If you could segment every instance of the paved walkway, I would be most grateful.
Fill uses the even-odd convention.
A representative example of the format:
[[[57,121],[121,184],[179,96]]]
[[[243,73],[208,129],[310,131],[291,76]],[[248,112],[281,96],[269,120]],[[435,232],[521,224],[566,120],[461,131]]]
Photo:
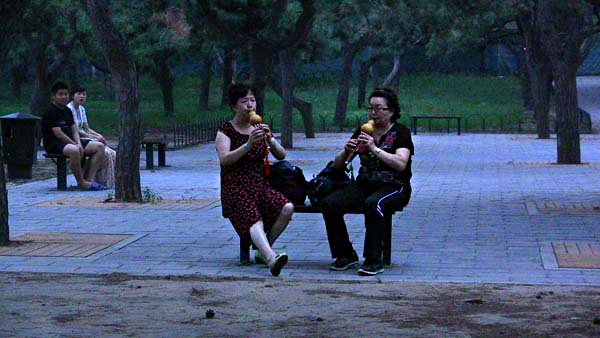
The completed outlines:
[[[559,269],[550,243],[557,241],[600,241],[600,213],[578,214],[565,209],[547,213],[547,206],[560,201],[585,204],[600,202],[600,135],[582,135],[582,160],[589,164],[574,166],[552,165],[556,158],[556,140],[537,140],[531,135],[467,135],[423,134],[414,137],[416,152],[414,159],[413,197],[405,211],[394,217],[392,258],[393,266],[377,277],[384,281],[406,281],[600,285],[600,269]],[[148,275],[181,275],[196,274],[223,276],[270,277],[269,270],[258,265],[238,266],[238,238],[228,221],[221,217],[219,202],[219,171],[216,153],[212,144],[167,153],[167,167],[153,171],[141,170],[142,185],[163,198],[163,202],[142,208],[68,207],[68,198],[75,200],[85,197],[99,202],[107,197],[108,192],[56,191],[54,179],[9,188],[11,238],[33,232],[52,232],[133,234],[129,240],[85,258],[0,256],[0,271],[56,272],[63,273],[124,273]],[[330,272],[327,267],[331,260],[321,215],[298,214],[274,247],[289,253],[291,259],[279,278],[308,279],[365,280],[354,271]],[[289,152],[288,158],[304,169],[307,178],[318,172],[347,138],[348,134],[321,134],[311,141],[298,134],[295,138],[295,149]],[[351,238],[360,255],[362,251],[363,228],[361,216],[347,216]]]

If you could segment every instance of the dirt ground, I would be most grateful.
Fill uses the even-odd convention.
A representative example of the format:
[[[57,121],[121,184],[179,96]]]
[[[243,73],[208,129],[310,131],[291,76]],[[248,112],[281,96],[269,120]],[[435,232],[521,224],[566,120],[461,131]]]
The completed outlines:
[[[104,275],[59,275],[20,273],[1,273],[0,278],[0,337],[105,337],[110,336],[163,337],[247,336],[252,337],[279,336],[340,336],[497,337],[537,336],[600,337],[600,287],[497,285],[399,283],[308,281],[293,281],[277,278],[253,279],[211,278],[199,276],[185,277],[138,277],[118,274]]]

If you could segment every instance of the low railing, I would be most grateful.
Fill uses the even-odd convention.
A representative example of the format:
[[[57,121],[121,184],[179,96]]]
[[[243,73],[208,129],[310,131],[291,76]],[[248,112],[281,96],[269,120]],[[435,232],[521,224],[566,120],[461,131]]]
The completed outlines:
[[[169,134],[171,134],[173,139],[171,146],[175,148],[179,148],[214,141],[219,126],[226,122],[228,118],[212,118],[206,120],[177,125],[172,130]]]
[[[469,133],[535,133],[535,123],[521,117],[508,115],[509,116],[474,114],[462,117],[462,132]],[[173,138],[168,148],[179,148],[214,141],[219,126],[226,122],[228,118],[222,117],[208,119],[202,121],[178,125],[160,134]],[[316,132],[329,132],[352,131],[368,120],[365,113],[348,114],[345,118],[343,128],[333,124],[333,113],[316,113],[314,117],[314,126]],[[419,128],[419,132],[447,132],[447,123],[434,121],[424,126]],[[263,117],[264,123],[269,124],[273,132],[279,132],[280,114],[268,114]],[[409,127],[413,128],[411,121],[411,114],[403,113],[399,122]],[[555,132],[554,119],[550,118],[551,129]],[[294,132],[302,132],[302,126],[295,126]]]
[[[462,123],[461,132],[478,133],[528,133],[535,132],[535,126],[532,122],[528,122],[523,118],[511,116],[472,114],[462,117]],[[353,131],[368,120],[365,113],[347,113],[342,128],[338,125],[334,124],[334,117],[332,112],[325,113],[316,113],[313,115],[315,131],[320,132],[336,132]],[[419,132],[447,132],[447,121],[432,121],[424,126],[419,127]],[[264,116],[263,121],[271,126],[272,131],[279,128],[279,116],[278,114]],[[402,113],[402,117],[397,121],[413,129],[412,122],[412,116],[408,113]],[[302,123],[295,125],[294,131],[298,132],[302,131]],[[455,122],[451,125],[456,127]]]

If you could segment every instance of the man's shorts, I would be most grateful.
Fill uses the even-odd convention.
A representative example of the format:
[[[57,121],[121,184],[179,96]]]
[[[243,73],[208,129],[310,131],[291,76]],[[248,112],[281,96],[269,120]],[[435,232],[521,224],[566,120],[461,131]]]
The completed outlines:
[[[63,142],[61,143],[55,144],[55,145],[49,148],[45,149],[46,153],[53,154],[60,154],[64,155],[63,152],[64,148],[68,143]],[[93,140],[86,138],[81,138],[82,147],[85,149],[85,148],[89,143],[89,142]]]

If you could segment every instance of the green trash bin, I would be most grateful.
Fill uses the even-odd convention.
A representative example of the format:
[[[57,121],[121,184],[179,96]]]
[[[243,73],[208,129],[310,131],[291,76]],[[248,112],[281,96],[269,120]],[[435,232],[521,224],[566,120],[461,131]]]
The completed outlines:
[[[37,141],[39,117],[29,114],[17,112],[13,114],[7,115],[0,117],[0,122],[2,134],[2,143],[4,162],[7,166],[7,174],[9,179],[25,178],[29,179],[32,178],[32,165],[36,162],[37,156]]]

